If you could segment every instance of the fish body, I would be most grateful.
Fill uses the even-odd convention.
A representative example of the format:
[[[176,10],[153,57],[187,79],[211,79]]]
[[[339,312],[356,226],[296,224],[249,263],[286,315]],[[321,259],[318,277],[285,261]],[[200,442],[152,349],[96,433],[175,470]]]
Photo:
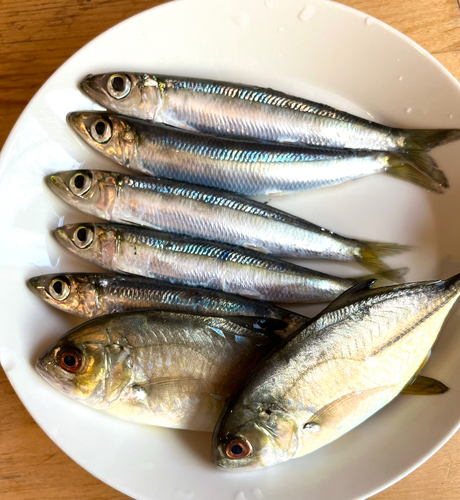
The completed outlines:
[[[381,256],[397,253],[408,248],[394,244],[365,242],[345,237],[265,204],[213,189],[159,178],[135,177],[124,174],[100,171],[77,170],[60,172],[49,177],[48,182],[52,190],[68,203],[85,212],[109,221],[140,225],[159,230],[212,240],[253,249],[277,256],[307,258],[320,258],[359,262],[376,273],[386,268]]]
[[[279,342],[279,338],[233,322],[230,318],[211,317],[158,311],[137,311],[96,318],[74,329],[44,352],[37,362],[37,370],[49,383],[77,401],[132,422],[195,430],[212,430],[226,398],[244,379],[263,357]]]
[[[227,398],[243,382],[262,359],[280,342],[279,338],[261,330],[257,324],[242,325],[238,319],[213,317],[150,310],[131,312],[101,317],[78,326],[48,348],[39,358],[36,365],[38,371],[53,387],[79,402],[126,420],[138,423],[195,430],[212,431]],[[414,382],[414,393],[419,394]]]
[[[63,226],[55,230],[55,236],[60,243],[78,256],[112,271],[139,275],[192,286],[201,286],[260,300],[279,302],[318,302],[331,300],[361,279],[335,277],[286,262],[249,249],[161,232],[139,227],[116,224],[98,224],[84,223]],[[399,279],[405,269],[380,273],[388,279]]]
[[[213,133],[268,141],[337,148],[391,151],[406,157],[421,169],[436,170],[440,184],[447,185],[447,180],[435,164],[424,152],[436,146],[460,138],[459,130],[411,130],[388,127],[327,106],[270,89],[195,78],[120,72],[111,74],[89,75],[81,84],[82,90],[98,103],[115,112],[203,133]],[[114,90],[114,83],[121,91]]]
[[[306,323],[308,318],[263,302],[204,288],[186,287],[156,280],[135,276],[106,273],[95,274],[83,273],[69,273],[38,276],[29,280],[29,288],[49,304],[61,310],[87,318],[91,318],[121,312],[140,309],[153,309],[172,312],[190,313],[220,317],[249,317],[256,318],[282,337],[286,337]]]
[[[303,456],[338,438],[361,423],[396,397],[423,365],[448,313],[460,294],[460,275],[444,281],[415,283],[374,289],[369,288],[373,282],[361,283],[341,296],[304,329],[291,337],[275,350],[258,366],[245,386],[233,396],[220,418],[213,437],[213,462],[221,467],[255,469]]]
[[[423,175],[405,161],[391,153],[367,151],[343,150],[330,150],[315,148],[306,149],[288,145],[251,142],[199,134],[115,114],[95,112],[78,112],[67,115],[69,123],[85,142],[106,156],[127,167],[147,174],[253,196],[303,191],[330,186],[372,174],[386,172],[391,175],[413,182],[433,191],[442,192],[443,188],[435,177]]]

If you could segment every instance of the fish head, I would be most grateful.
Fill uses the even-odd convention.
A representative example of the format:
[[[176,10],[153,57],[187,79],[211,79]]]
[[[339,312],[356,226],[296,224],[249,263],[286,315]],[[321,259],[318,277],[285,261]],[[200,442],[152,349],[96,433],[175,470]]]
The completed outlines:
[[[124,115],[137,117],[142,119],[153,120],[161,102],[162,85],[157,78],[145,74],[129,73],[108,73],[96,75],[88,75],[80,84],[82,91],[99,104],[111,110]]]
[[[100,324],[111,320],[99,318],[86,323],[70,332],[57,342],[50,346],[38,359],[36,367],[41,376],[57,389],[74,399],[94,407],[103,408],[117,397],[131,379],[130,346],[121,334],[109,326],[105,327]]]
[[[230,470],[235,469],[254,470],[277,464],[290,459],[295,455],[298,447],[298,431],[296,421],[289,413],[275,404],[261,403],[241,403],[241,398],[236,403],[224,409],[214,431],[212,447],[212,462],[219,467]]]
[[[117,189],[119,174],[102,171],[78,170],[64,171],[53,174],[47,177],[48,184],[52,191],[65,201],[76,208],[95,216],[103,219],[110,220],[117,194]]]
[[[96,312],[97,285],[90,278],[82,275],[70,274],[52,274],[33,277],[28,281],[28,285],[31,291],[32,291],[47,303],[63,311],[85,317],[92,317]]]
[[[73,253],[89,261],[109,268],[113,258],[117,254],[119,235],[115,227],[102,224],[84,223],[65,225],[60,227],[55,230],[54,234],[59,243]]]
[[[120,116],[108,113],[94,112],[72,112],[67,115],[67,120],[69,124],[85,142],[106,156],[114,160],[120,164],[129,167],[133,160],[137,155],[139,138],[133,124]]]

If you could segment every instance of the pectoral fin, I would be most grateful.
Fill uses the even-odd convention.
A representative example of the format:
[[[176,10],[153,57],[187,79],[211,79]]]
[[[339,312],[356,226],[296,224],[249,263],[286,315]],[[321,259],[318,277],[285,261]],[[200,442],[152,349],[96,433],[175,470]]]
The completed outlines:
[[[401,392],[402,394],[421,395],[434,395],[441,394],[446,392],[450,389],[441,382],[431,378],[419,375],[418,374]]]

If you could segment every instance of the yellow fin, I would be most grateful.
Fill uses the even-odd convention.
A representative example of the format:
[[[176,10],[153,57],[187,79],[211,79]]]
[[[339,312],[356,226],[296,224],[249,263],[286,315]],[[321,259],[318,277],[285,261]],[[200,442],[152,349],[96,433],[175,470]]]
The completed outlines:
[[[441,382],[431,378],[419,375],[418,374],[401,392],[402,394],[421,395],[434,395],[441,394],[446,392],[450,389]]]

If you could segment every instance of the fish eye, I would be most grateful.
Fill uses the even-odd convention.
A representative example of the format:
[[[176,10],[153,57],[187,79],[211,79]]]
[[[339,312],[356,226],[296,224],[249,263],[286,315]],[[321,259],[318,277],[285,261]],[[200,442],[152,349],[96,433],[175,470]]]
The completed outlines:
[[[88,173],[78,172],[71,177],[69,184],[69,188],[72,193],[77,196],[81,196],[88,192],[91,186],[92,176]]]
[[[79,226],[74,232],[73,236],[73,240],[75,244],[78,248],[83,249],[89,247],[93,241],[94,236],[94,232],[90,228],[83,226]]]
[[[60,367],[66,371],[71,373],[75,373],[79,372],[82,367],[82,359],[81,352],[76,349],[67,349],[59,352],[58,359]]]
[[[124,74],[112,74],[107,83],[107,90],[110,95],[111,96],[116,99],[121,99],[125,97],[130,93],[131,87],[131,82],[128,76]]]
[[[227,457],[234,459],[239,459],[244,458],[250,454],[252,450],[250,443],[242,439],[233,439],[226,445],[225,450]]]
[[[91,136],[96,142],[101,143],[106,143],[111,139],[112,135],[112,128],[110,123],[102,118],[98,118],[92,123],[90,131]]]
[[[63,301],[69,296],[70,292],[70,283],[67,278],[63,277],[56,277],[50,282],[47,290],[50,296],[56,300]]]

